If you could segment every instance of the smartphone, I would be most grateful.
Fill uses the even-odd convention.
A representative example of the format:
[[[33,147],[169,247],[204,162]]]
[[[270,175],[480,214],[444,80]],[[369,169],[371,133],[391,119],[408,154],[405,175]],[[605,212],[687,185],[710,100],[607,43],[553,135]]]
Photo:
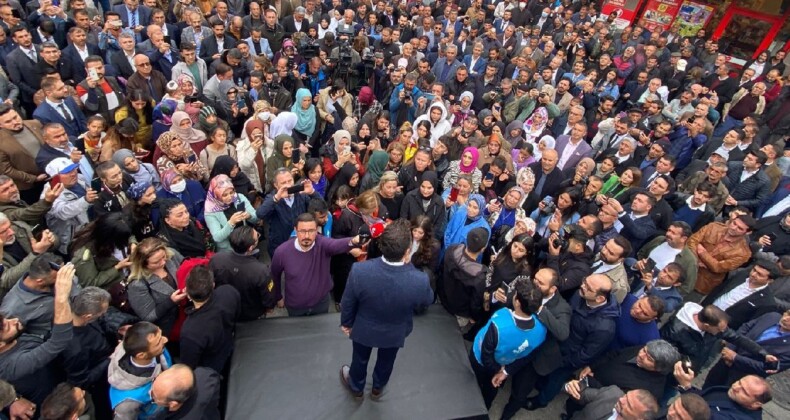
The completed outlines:
[[[494,174],[490,172],[486,174],[484,178],[486,180],[493,180],[494,176]]]
[[[656,266],[656,262],[650,258],[648,258],[644,265],[644,272],[652,272],[653,270]]]
[[[453,202],[457,201],[458,193],[459,193],[459,189],[455,187],[452,187],[450,191],[449,197],[450,201],[454,201]]]
[[[544,204],[545,205],[547,206],[553,203],[553,198],[550,196],[546,196],[542,201]]]
[[[580,395],[588,386],[589,388],[589,377],[585,377],[579,381],[579,391]]]
[[[343,150],[343,152],[344,154],[351,153],[351,146],[345,146]]]
[[[97,81],[99,80],[99,78],[97,70],[95,68],[91,68],[90,70],[89,68],[89,76],[92,80]]]
[[[188,163],[195,163],[197,160],[197,155],[193,154],[191,154],[187,159]]]
[[[198,99],[194,96],[190,95],[184,97],[184,102],[187,103],[192,103],[196,101]]]
[[[237,99],[237,107],[240,109],[246,106],[245,100],[244,100],[243,96],[239,95]]]
[[[170,39],[169,35],[164,35],[163,37],[163,41],[168,44],[170,44]]]
[[[496,197],[496,201],[501,205],[502,205],[504,201],[502,197]]]
[[[61,178],[60,174],[56,174],[50,179],[49,183],[51,188],[54,188],[57,184],[61,182]]]
[[[779,360],[777,360],[773,362],[764,362],[764,370],[767,371],[778,371],[780,365]]]
[[[689,357],[687,356],[682,356],[681,358],[682,366],[681,364],[683,371],[687,374],[691,374],[692,372],[692,365]]]
[[[304,189],[305,188],[303,184],[298,184],[300,185],[295,185],[287,189],[287,193],[290,195],[302,192]]]
[[[776,241],[777,236],[774,232],[766,234],[766,235],[772,243]]]
[[[94,178],[91,182],[91,187],[93,190],[98,192],[102,191],[103,185],[103,184],[100,178]]]
[[[295,163],[299,162],[301,159],[301,152],[298,147],[297,147],[293,149],[292,156],[292,162]]]

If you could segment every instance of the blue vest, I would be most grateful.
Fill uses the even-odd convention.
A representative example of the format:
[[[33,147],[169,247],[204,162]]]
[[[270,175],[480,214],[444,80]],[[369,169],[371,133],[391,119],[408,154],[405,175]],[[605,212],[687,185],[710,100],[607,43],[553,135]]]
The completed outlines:
[[[477,335],[473,347],[476,360],[482,365],[481,354],[483,338],[493,323],[496,328],[498,334],[497,347],[494,355],[497,363],[502,366],[508,365],[521,358],[525,357],[542,344],[546,336],[546,329],[536,316],[532,316],[536,326],[529,330],[523,330],[517,327],[515,318],[510,310],[505,307],[495,312],[489,321]]]
[[[151,399],[150,392],[154,377],[152,380],[141,387],[125,390],[120,390],[110,385],[110,398],[113,409],[126,400],[131,400],[137,402],[141,405],[140,413],[138,417],[139,420],[152,419],[159,408]],[[172,360],[169,352],[165,349],[163,354],[165,358],[168,369],[172,364]]]

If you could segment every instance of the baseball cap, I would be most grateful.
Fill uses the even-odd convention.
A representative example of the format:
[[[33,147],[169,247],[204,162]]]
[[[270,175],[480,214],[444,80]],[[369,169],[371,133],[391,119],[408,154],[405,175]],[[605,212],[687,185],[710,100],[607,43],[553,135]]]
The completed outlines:
[[[74,163],[69,159],[64,157],[60,157],[52,160],[45,168],[45,172],[51,177],[60,174],[66,174],[78,168],[78,164]]]

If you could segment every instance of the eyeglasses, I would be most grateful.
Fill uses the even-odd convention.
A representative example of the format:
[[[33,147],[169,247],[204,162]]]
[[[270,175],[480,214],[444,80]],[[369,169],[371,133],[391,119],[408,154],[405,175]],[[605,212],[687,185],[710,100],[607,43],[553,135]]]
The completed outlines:
[[[141,67],[149,67],[151,66],[150,62],[144,62],[146,63],[141,63],[136,65],[136,66]]]
[[[313,229],[309,230],[297,230],[296,232],[301,235],[311,236],[317,233],[317,230]]]

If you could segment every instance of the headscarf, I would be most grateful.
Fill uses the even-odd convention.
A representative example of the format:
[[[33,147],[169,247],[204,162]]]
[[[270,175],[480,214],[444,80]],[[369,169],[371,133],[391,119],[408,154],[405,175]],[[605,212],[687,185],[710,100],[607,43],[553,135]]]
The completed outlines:
[[[246,133],[248,138],[252,141],[252,134],[254,130],[256,128],[260,130],[263,135],[263,133],[265,128],[265,124],[260,120],[258,119],[254,119],[249,121],[246,125],[245,130]]]
[[[466,112],[470,110],[471,108],[471,104],[474,100],[474,96],[472,93],[468,91],[463,91],[459,96],[457,104],[462,104],[462,99],[466,97],[470,99],[470,106],[466,108],[462,107],[462,111]]]
[[[336,155],[340,155],[342,151],[338,150],[339,142],[342,138],[346,138],[350,141],[352,137],[349,131],[345,130],[337,130],[333,135],[333,137],[334,151]]]
[[[367,86],[363,86],[360,90],[358,97],[358,102],[364,105],[368,106],[372,105],[375,98],[374,92],[371,88]]]
[[[125,162],[126,158],[131,157],[136,159],[133,152],[128,149],[119,149],[112,155],[112,159],[123,171],[128,173],[125,167]]]
[[[130,199],[136,201],[140,200],[147,190],[152,184],[149,182],[135,182],[128,188],[126,192]]]
[[[271,138],[275,138],[280,135],[292,136],[292,132],[297,123],[298,118],[296,114],[292,112],[284,111],[278,114],[273,120],[269,129],[269,135]]]
[[[516,148],[523,140],[523,134],[524,130],[522,121],[518,120],[515,120],[508,124],[504,133],[505,139],[511,144],[512,148]],[[511,130],[519,129],[519,133],[516,137],[511,136]]]
[[[423,196],[419,187],[416,189],[419,191],[418,194],[422,199],[427,200],[431,198],[432,196],[436,194],[438,185],[438,176],[436,172],[429,170],[425,170],[422,174],[420,181],[420,185],[425,181],[430,182],[434,187],[434,192],[431,197],[425,197]]]
[[[176,158],[172,156],[171,153],[171,145],[172,141],[177,140],[181,140],[179,135],[173,131],[168,131],[161,134],[157,140],[157,145],[162,153],[172,160]],[[177,158],[178,159],[184,158],[183,156]]]
[[[389,155],[385,151],[381,150],[375,150],[370,156],[367,165],[367,174],[370,174],[371,185],[378,185],[380,179],[386,168],[386,166],[389,160]]]
[[[219,99],[220,104],[227,110],[230,111],[232,107],[233,103],[228,99],[228,92],[232,89],[237,89],[236,85],[230,80],[224,80],[219,83],[218,90],[220,94]]]
[[[197,91],[197,88],[194,77],[188,74],[184,73],[180,74],[176,80],[180,90],[181,86],[182,87],[185,82],[190,82],[193,87],[193,91],[190,93],[193,94]]]
[[[316,122],[316,110],[312,103],[310,105],[307,110],[302,110],[302,100],[307,97],[313,97],[308,89],[302,88],[297,90],[294,102],[290,111],[297,115],[297,123],[294,128],[307,137],[311,137],[315,130]]]
[[[459,167],[462,173],[472,173],[477,167],[479,156],[479,152],[477,148],[473,147],[466,147],[463,151],[461,155],[461,159],[459,161]],[[467,166],[463,164],[463,155],[468,152],[472,155],[472,160],[471,165]]]
[[[158,121],[167,125],[172,125],[172,116],[175,111],[176,113],[177,105],[178,105],[176,101],[172,99],[165,99],[154,107],[152,117],[154,121]]]
[[[161,178],[162,188],[168,192],[173,193],[170,188],[172,183],[175,178],[181,176],[174,168],[170,168],[165,170],[162,174]]]
[[[350,187],[354,196],[356,196],[356,192],[358,188],[359,184],[355,187],[351,187],[349,183],[354,174],[358,173],[356,166],[350,162],[343,165],[335,176],[331,186],[329,190],[327,198],[332,202],[334,201],[337,191],[341,186],[346,185]]]
[[[274,148],[273,153],[269,159],[268,166],[276,169],[282,167],[286,168],[290,168],[291,159],[284,156],[283,151],[283,147],[285,142],[290,142],[293,146],[294,142],[292,137],[285,135],[278,135],[274,140]]]
[[[536,145],[533,149],[533,156],[536,160],[540,160],[542,157],[542,152],[539,146],[542,141],[545,145],[546,150],[554,149],[556,143],[555,138],[549,135],[545,135],[537,141]]]
[[[185,143],[192,144],[201,142],[206,140],[206,134],[199,130],[194,129],[189,115],[183,111],[175,111],[172,116],[172,124],[169,131],[176,133]],[[180,128],[180,123],[185,120],[190,120],[190,127],[186,128]]]
[[[213,178],[219,175],[225,175],[229,177],[234,167],[238,167],[238,164],[234,158],[228,155],[222,155],[217,158],[212,169],[211,176]],[[237,193],[246,195],[250,191],[253,189],[251,182],[245,173],[239,169],[237,172],[236,176],[231,178],[232,181]]]
[[[535,183],[535,176],[532,170],[528,166],[520,169],[517,173],[516,180],[516,185],[519,185],[523,183],[530,182]]]
[[[476,193],[470,195],[467,201],[467,206],[470,201],[475,201],[478,205],[479,210],[478,215],[474,217],[469,217],[467,214],[467,218],[473,221],[479,220],[483,215],[485,207],[485,198],[481,195]]]
[[[527,119],[523,127],[526,134],[534,136],[540,134],[545,128],[548,121],[548,115],[547,110],[543,107],[539,107],[541,108],[536,109],[532,116]],[[533,121],[533,117],[536,113],[542,117],[542,122],[538,124]]]
[[[234,188],[232,181],[227,175],[221,174],[211,179],[208,190],[204,207],[205,213],[219,212],[223,212],[229,208],[234,203],[238,200],[238,195],[234,190],[233,198],[230,204],[224,203],[221,199],[222,194],[229,188]]]

